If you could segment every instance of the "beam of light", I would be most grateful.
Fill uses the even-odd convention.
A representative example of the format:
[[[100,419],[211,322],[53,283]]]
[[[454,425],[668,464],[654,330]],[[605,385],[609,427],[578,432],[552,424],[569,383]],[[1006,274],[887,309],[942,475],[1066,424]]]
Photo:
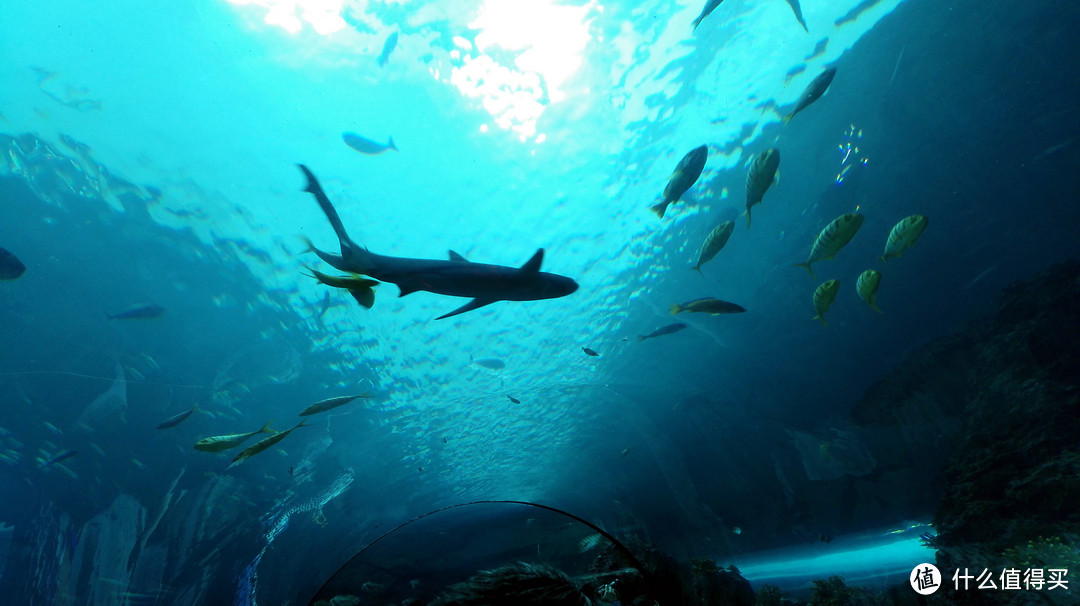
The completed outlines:
[[[923,545],[919,535],[930,527],[918,524],[897,531],[840,537],[830,543],[792,547],[745,555],[734,560],[741,574],[756,586],[768,583],[787,591],[797,591],[809,588],[812,581],[836,575],[842,576],[848,585],[862,585],[870,587],[885,586],[905,582],[914,567],[921,562],[934,562],[935,552]]]

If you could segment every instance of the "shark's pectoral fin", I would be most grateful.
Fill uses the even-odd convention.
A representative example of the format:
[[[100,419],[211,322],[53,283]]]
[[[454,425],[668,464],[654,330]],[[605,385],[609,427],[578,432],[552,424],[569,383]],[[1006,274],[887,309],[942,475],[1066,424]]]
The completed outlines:
[[[439,317],[436,320],[442,319],[468,312],[490,304],[496,302],[496,299],[483,299],[477,298],[470,301],[461,307]]]
[[[540,248],[519,270],[521,273],[534,274],[539,272],[543,259],[544,253],[544,249]]]
[[[451,261],[464,262],[469,262],[466,258],[458,253],[452,250],[449,251],[449,258]]]

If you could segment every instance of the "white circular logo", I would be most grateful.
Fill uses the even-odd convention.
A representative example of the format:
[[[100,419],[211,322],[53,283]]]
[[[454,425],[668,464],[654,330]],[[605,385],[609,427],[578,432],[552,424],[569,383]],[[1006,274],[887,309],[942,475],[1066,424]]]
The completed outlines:
[[[909,578],[911,587],[918,593],[922,595],[929,595],[934,593],[940,587],[942,580],[940,572],[933,564],[927,563],[921,563],[914,568]]]

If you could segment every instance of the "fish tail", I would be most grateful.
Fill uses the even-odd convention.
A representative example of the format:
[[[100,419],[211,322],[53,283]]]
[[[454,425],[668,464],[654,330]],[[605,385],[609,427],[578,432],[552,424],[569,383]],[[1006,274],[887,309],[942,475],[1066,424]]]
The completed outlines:
[[[751,213],[749,208],[749,206],[745,212],[745,213],[747,217],[747,229],[749,229],[751,225]]]
[[[318,255],[337,269],[359,273],[364,273],[363,268],[353,267],[357,265],[366,265],[367,258],[370,254],[350,238],[336,210],[313,173],[304,164],[297,164],[306,176],[307,182],[304,191],[313,195],[330,223],[338,238],[342,256],[328,254],[313,248]]]
[[[672,304],[669,309],[671,315],[674,315],[682,311],[681,305],[677,304]]]
[[[637,337],[637,342],[643,342],[646,338],[645,336],[639,335]]]
[[[701,269],[701,265],[700,263],[690,268],[698,272],[701,276],[703,278],[705,277],[702,270]]]
[[[273,433],[276,431],[271,428],[272,420],[266,423],[257,433]]]
[[[396,151],[400,151],[396,146],[394,141],[392,137],[389,137],[388,140],[387,148]]]
[[[805,263],[800,263],[792,265],[795,267],[804,267],[809,273],[812,278],[816,279],[816,277],[812,271],[810,262]]]
[[[701,19],[695,19],[692,23],[692,32],[696,32],[696,28],[697,28],[701,21]]]
[[[820,314],[816,315],[811,319],[815,319],[818,320],[822,323],[822,325],[827,327],[827,322],[824,317]]]
[[[888,258],[887,256],[883,255],[877,258],[883,262],[887,262]]]
[[[885,313],[873,302],[869,302],[870,307],[876,312],[880,314],[881,314]]]
[[[657,204],[650,207],[650,210],[656,214],[659,218],[663,218],[668,204],[669,203],[661,203]]]
[[[789,114],[783,117],[783,124],[786,125],[790,122],[794,115],[795,114]]]

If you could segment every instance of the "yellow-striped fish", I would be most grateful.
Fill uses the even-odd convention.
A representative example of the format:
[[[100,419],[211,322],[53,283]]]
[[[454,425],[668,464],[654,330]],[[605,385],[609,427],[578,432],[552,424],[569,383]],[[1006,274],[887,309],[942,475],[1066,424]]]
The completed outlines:
[[[250,438],[260,433],[274,433],[268,421],[261,429],[246,433],[207,437],[200,440],[194,445],[194,449],[209,452],[219,452],[233,448],[238,446]]]
[[[307,420],[305,419],[295,426],[287,430],[273,434],[257,442],[240,452],[230,463],[229,468],[237,465],[247,459],[257,454],[266,450],[281,441],[293,431],[307,424]]]
[[[817,313],[812,319],[818,319],[825,327],[827,324],[824,315],[834,301],[840,286],[839,280],[832,279],[822,283],[815,291],[812,298],[815,309]]]
[[[750,166],[746,179],[746,203],[747,227],[750,228],[752,206],[761,203],[764,196],[770,186],[778,182],[779,178],[778,170],[780,159],[779,149],[770,148],[755,157]]]
[[[308,267],[307,269],[311,272],[310,277],[314,278],[321,283],[328,286],[348,290],[361,306],[369,310],[373,305],[375,295],[373,287],[379,285],[380,281],[362,277],[356,274],[337,276],[328,275]]]
[[[917,214],[906,217],[893,227],[888,237],[884,253],[879,259],[885,261],[889,258],[898,257],[908,248],[913,245],[928,224],[928,218]]]
[[[871,269],[865,271],[860,274],[857,280],[856,289],[859,296],[862,299],[875,311],[879,313],[883,313],[876,304],[876,294],[881,278],[880,272]]]
[[[843,214],[834,220],[821,231],[813,243],[808,262],[795,264],[796,267],[805,267],[812,277],[814,276],[810,265],[816,261],[831,259],[852,239],[863,223],[864,219],[863,215],[855,213]]]
[[[734,226],[734,221],[726,221],[715,228],[708,234],[699,252],[697,261],[693,268],[703,275],[700,268],[705,263],[712,259],[726,244],[732,233]]]

